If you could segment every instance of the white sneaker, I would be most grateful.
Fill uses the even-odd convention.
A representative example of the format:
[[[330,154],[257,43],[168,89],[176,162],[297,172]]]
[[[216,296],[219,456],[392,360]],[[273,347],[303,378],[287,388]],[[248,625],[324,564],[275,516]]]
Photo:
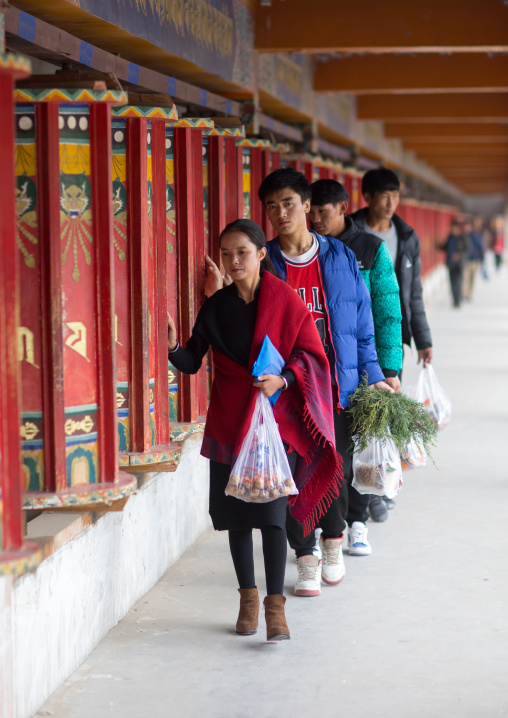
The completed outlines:
[[[322,580],[329,585],[337,585],[344,579],[345,573],[345,567],[343,558],[342,547],[344,539],[344,534],[337,539],[328,539],[324,540],[320,536],[320,544],[323,558],[322,563]]]
[[[322,529],[318,528],[316,529],[315,530],[315,535],[316,543],[313,549],[313,553],[318,559],[322,559],[322,554],[320,542],[320,536],[322,532]]]
[[[315,596],[319,596],[321,592],[321,560],[313,555],[308,555],[297,558],[298,579],[296,583],[294,592],[296,596],[303,596],[308,597]]]
[[[370,555],[372,552],[372,548],[367,538],[368,530],[363,522],[355,522],[349,527],[348,536],[349,555],[354,556],[359,556]]]

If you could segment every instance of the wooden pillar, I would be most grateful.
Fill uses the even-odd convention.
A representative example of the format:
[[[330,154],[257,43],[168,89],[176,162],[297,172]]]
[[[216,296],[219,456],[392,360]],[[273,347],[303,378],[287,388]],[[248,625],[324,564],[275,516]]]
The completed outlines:
[[[115,481],[118,473],[118,440],[116,408],[116,379],[114,341],[114,269],[113,220],[111,166],[111,113],[108,104],[95,103],[90,106],[91,175],[92,179],[93,240],[95,248],[97,272],[97,343],[98,431],[98,464],[101,481]]]
[[[304,163],[302,160],[298,159],[294,159],[289,161],[289,166],[298,171],[304,173],[305,167],[304,168]]]
[[[251,214],[251,219],[261,226],[263,223],[262,206],[258,196],[259,187],[263,178],[263,168],[262,163],[263,149],[255,147],[251,149],[250,156],[250,174],[251,188],[250,192]]]
[[[243,147],[236,147],[237,185],[236,183],[237,191],[237,210],[238,218],[243,218],[244,214],[244,207],[243,184]]]
[[[53,103],[39,103],[37,107],[36,118],[37,140],[38,214],[41,259],[42,352],[43,394],[44,467],[47,490],[52,492],[66,490],[67,484],[65,436],[62,430],[65,422],[63,372],[62,301],[62,281],[60,237],[60,190],[58,105]]]
[[[148,302],[148,230],[147,181],[147,120],[143,118],[128,118],[126,123],[127,139],[127,163],[129,174],[127,190],[129,211],[128,220],[128,234],[130,239],[131,327],[132,344],[131,349],[131,373],[130,416],[131,452],[147,452],[151,446],[149,386],[149,325]]]
[[[239,154],[236,145],[236,137],[224,137],[225,172],[225,225],[243,216],[239,210],[238,200],[239,192],[242,188],[242,180],[241,167],[239,175],[238,158]],[[240,153],[240,162],[241,160],[241,151]]]
[[[319,179],[334,179],[334,173],[333,168],[329,167],[320,167],[319,170]]]
[[[1,413],[0,432],[1,484],[3,506],[3,540],[0,547],[9,550],[21,548],[23,538],[21,515],[21,476],[19,430],[17,332],[19,305],[15,212],[14,173],[14,140],[12,102],[13,78],[2,73],[0,77],[0,105],[3,109],[0,113],[0,144],[3,148],[0,178],[0,245],[1,249],[0,276],[0,409]]]
[[[152,195],[153,230],[155,259],[155,296],[154,319],[156,323],[155,334],[155,376],[154,399],[156,420],[155,425],[155,444],[160,446],[168,445],[170,440],[169,431],[169,409],[168,394],[169,390],[168,371],[167,328],[168,297],[166,236],[167,232],[166,221],[166,136],[165,121],[160,119],[151,119]]]
[[[194,129],[191,134],[192,156],[192,170],[195,205],[194,229],[195,233],[195,262],[194,271],[190,276],[190,280],[194,279],[195,317],[204,301],[204,283],[205,277],[204,270],[205,240],[203,205],[202,132],[198,129]],[[206,358],[196,377],[197,389],[197,413],[193,420],[206,415],[207,407],[207,363]]]
[[[220,267],[220,256],[218,240],[220,233],[227,223],[237,218],[235,209],[236,189],[233,181],[228,181],[228,173],[233,169],[236,177],[236,142],[235,138],[229,138],[232,142],[222,136],[211,135],[208,139],[209,196],[209,220],[212,257],[216,264]],[[227,170],[224,163],[229,160]],[[233,219],[226,219],[227,214]],[[225,150],[229,149],[225,157]],[[231,154],[231,145],[234,149]]]
[[[195,288],[196,284],[195,213],[195,188],[192,143],[192,128],[184,127],[175,127],[174,134],[175,173],[177,177],[176,203],[177,237],[180,261],[178,269],[179,273],[180,307],[180,327],[181,340],[184,345],[191,335],[195,319],[195,310],[197,299]],[[194,421],[198,415],[198,404],[196,375],[180,374],[179,421]]]
[[[261,150],[261,180],[265,179],[271,172],[270,152],[267,148],[266,150]],[[261,203],[262,223],[262,228],[265,234],[267,241],[271,240],[274,236],[273,229],[270,223],[265,207]]]
[[[313,162],[309,161],[305,161],[303,164],[303,170],[302,170],[309,184],[312,184],[314,180],[314,166]]]

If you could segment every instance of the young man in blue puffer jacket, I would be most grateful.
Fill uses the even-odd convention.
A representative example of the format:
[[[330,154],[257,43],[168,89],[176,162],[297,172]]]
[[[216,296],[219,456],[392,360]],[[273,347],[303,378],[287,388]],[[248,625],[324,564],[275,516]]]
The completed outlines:
[[[307,216],[310,210],[311,188],[304,175],[291,168],[277,170],[264,179],[259,188],[259,197],[278,236],[268,243],[268,252],[278,272],[300,295],[312,313],[330,361],[331,377],[336,400],[335,421],[336,448],[343,458],[344,482],[339,498],[334,500],[318,524],[322,531],[320,540],[323,562],[314,554],[314,535],[304,537],[303,528],[288,512],[287,525],[288,539],[297,556],[298,576],[294,594],[302,596],[315,596],[320,594],[321,575],[326,584],[336,585],[344,578],[345,572],[342,551],[346,521],[349,526],[349,555],[367,555],[371,553],[365,522],[368,517],[368,496],[361,496],[351,485],[353,471],[347,418],[344,410],[348,405],[350,396],[365,374],[369,385],[393,391],[384,381],[384,375],[378,363],[374,339],[374,330],[370,295],[358,269],[356,257],[340,240],[324,237],[307,229]]]

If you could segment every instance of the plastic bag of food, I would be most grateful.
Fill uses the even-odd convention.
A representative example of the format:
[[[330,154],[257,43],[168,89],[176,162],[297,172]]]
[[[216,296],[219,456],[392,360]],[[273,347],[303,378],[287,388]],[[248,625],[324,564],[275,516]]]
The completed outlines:
[[[431,364],[427,364],[421,371],[416,387],[411,389],[406,393],[413,398],[423,404],[431,420],[437,425],[440,431],[449,423],[451,416],[451,403],[437,379],[435,371]]]
[[[249,502],[262,503],[272,501],[280,497],[299,494],[293,480],[287,457],[270,402],[259,390],[257,397],[251,424],[232,469],[225,493],[230,496]]]
[[[413,439],[405,448],[400,457],[402,470],[424,467],[427,462],[427,455],[424,449]]]
[[[383,441],[375,439],[369,444],[366,449],[355,455],[353,465],[354,475],[352,485],[360,494],[373,494],[392,498],[399,493],[402,483],[402,474],[400,453],[394,441],[389,438]]]

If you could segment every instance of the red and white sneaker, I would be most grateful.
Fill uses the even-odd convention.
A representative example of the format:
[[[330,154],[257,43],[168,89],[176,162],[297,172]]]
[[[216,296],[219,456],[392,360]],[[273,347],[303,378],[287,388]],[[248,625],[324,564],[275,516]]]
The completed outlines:
[[[297,559],[298,578],[295,587],[294,592],[296,596],[308,597],[319,596],[321,592],[321,561],[317,556],[311,555],[305,555]]]
[[[322,554],[322,580],[329,585],[337,585],[344,579],[345,575],[345,564],[344,564],[342,547],[344,539],[344,533],[342,536],[336,539],[329,539],[323,540],[322,535],[320,538],[320,543]]]

